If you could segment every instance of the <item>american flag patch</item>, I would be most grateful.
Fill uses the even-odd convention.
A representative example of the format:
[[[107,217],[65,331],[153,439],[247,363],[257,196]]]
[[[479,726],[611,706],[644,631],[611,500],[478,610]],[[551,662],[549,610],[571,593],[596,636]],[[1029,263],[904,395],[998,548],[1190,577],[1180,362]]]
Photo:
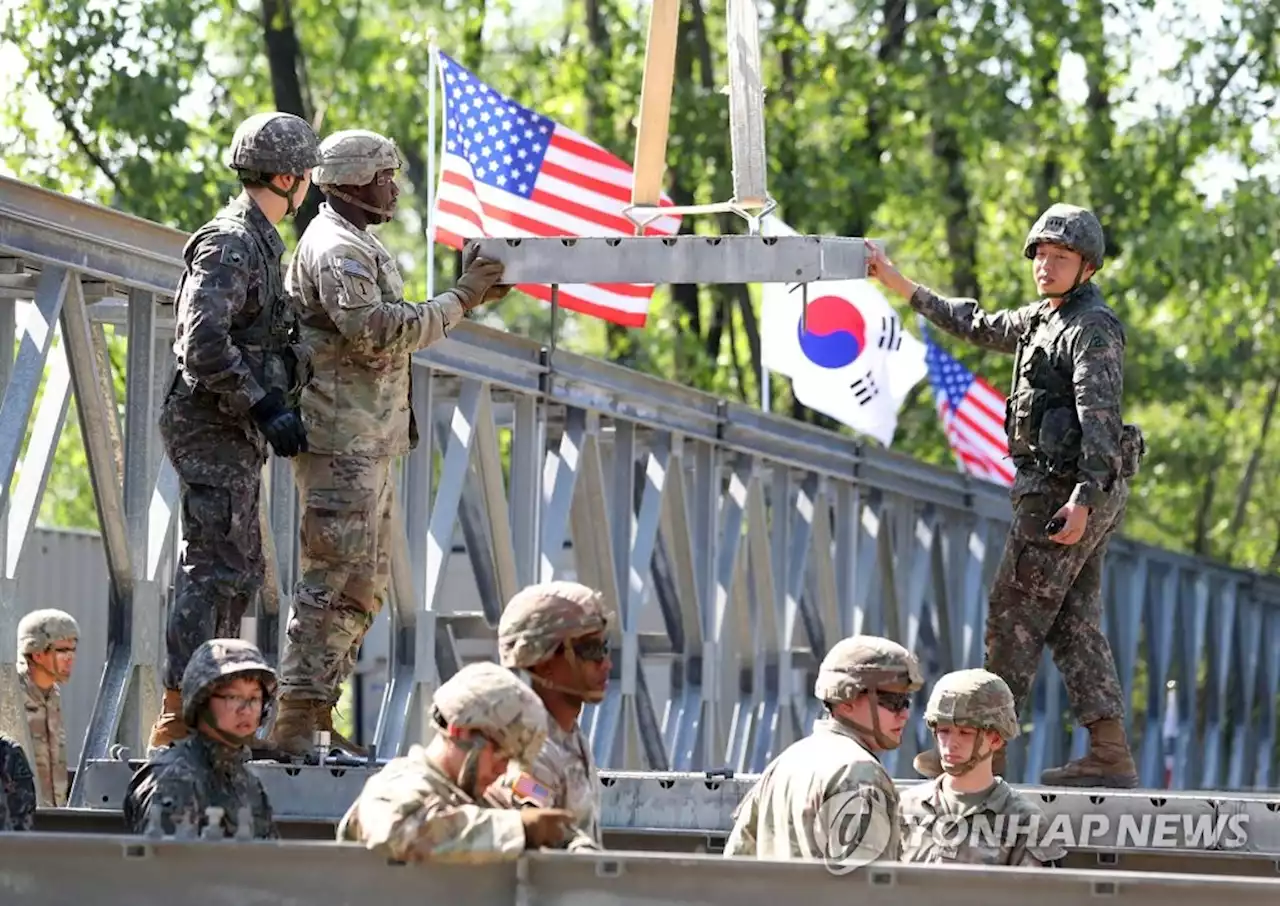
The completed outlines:
[[[515,781],[512,787],[513,795],[516,801],[524,804],[528,804],[543,808],[549,807],[553,800],[552,792],[527,773],[522,773]]]

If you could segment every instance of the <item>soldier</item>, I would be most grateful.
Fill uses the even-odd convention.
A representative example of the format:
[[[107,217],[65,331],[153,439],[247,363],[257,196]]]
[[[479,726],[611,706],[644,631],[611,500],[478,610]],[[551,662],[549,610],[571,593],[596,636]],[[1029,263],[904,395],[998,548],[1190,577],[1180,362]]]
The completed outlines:
[[[737,808],[724,856],[754,856],[761,859],[817,859],[855,867],[876,860],[897,861],[901,850],[897,794],[893,781],[878,760],[878,753],[898,748],[908,717],[911,695],[923,685],[917,658],[891,639],[856,635],[838,642],[822,660],[815,685],[815,695],[825,706],[827,716],[815,722],[813,733],[791,745],[771,762]]]
[[[202,833],[211,820],[209,809],[221,809],[221,835],[273,840],[280,837],[267,796],[258,778],[246,768],[252,742],[274,707],[277,686],[276,675],[255,645],[236,638],[206,640],[194,653],[181,677],[182,716],[191,732],[176,744],[156,752],[131,780],[124,804],[124,818],[135,834],[157,829],[172,836],[182,828],[191,834]]]
[[[306,377],[306,353],[297,342],[279,268],[284,245],[275,225],[295,212],[307,193],[319,141],[305,120],[279,112],[252,116],[235,132],[226,161],[242,182],[243,193],[191,236],[184,249],[185,270],[177,288],[176,375],[162,406],[158,424],[168,456],[180,478],[183,543],[174,599],[167,621],[164,705],[150,736],[152,751],[186,736],[179,685],[193,650],[210,637],[239,637],[241,618],[265,579],[265,563],[259,519],[260,478],[269,445],[276,455],[290,457],[306,448],[306,438],[293,398]]]
[[[1128,480],[1136,474],[1144,447],[1139,429],[1122,423],[1121,408],[1125,338],[1123,327],[1090,278],[1103,264],[1105,244],[1102,228],[1091,212],[1078,207],[1056,203],[1042,214],[1023,243],[1043,299],[1012,311],[984,312],[973,299],[946,299],[904,277],[879,249],[867,243],[870,276],[910,301],[911,307],[944,330],[988,349],[1017,354],[1005,426],[1017,475],[1011,492],[1014,514],[1006,545],[990,594],[986,634],[986,668],[1006,679],[1020,708],[1029,694],[1046,641],[1064,678],[1077,723],[1089,728],[1091,747],[1083,758],[1041,773],[1044,785],[1134,787],[1138,780],[1124,728],[1125,704],[1112,654],[1101,626],[1101,578],[1107,545],[1121,523],[1129,493]],[[931,778],[942,771],[935,752],[916,760],[918,771]]]
[[[903,830],[903,861],[1020,866],[1054,866],[1067,855],[1064,848],[1045,839],[1050,825],[1040,808],[993,772],[993,757],[1018,735],[1019,727],[1012,693],[1001,677],[980,668],[947,673],[935,683],[924,718],[936,738],[944,773],[932,781],[908,788],[900,795]]]
[[[29,831],[33,829],[35,812],[37,805],[37,792],[31,768],[23,749],[17,742],[5,736],[0,736],[0,819],[0,831]]]
[[[600,703],[605,697],[612,665],[607,631],[610,618],[600,593],[578,583],[559,581],[526,587],[513,598],[503,612],[497,635],[502,666],[527,672],[548,713],[548,738],[527,776],[512,768],[490,792],[491,800],[504,805],[523,799],[570,810],[580,835],[569,848],[602,848],[600,782],[590,745],[578,722],[584,703]]]
[[[362,756],[365,750],[333,732],[332,713],[343,683],[353,671],[362,640],[386,600],[390,574],[390,532],[393,488],[391,461],[416,446],[417,434],[410,396],[410,354],[441,339],[467,312],[488,299],[501,298],[509,288],[494,288],[503,271],[500,263],[470,257],[457,287],[423,304],[406,303],[396,261],[367,227],[391,221],[399,192],[394,178],[401,159],[392,141],[369,131],[343,131],[325,138],[314,178],[328,199],[301,239],[285,279],[313,357],[314,376],[300,398],[309,450],[294,461],[294,476],[303,509],[300,530],[300,571],[281,660],[281,714],[274,733],[275,747],[294,756],[310,752],[316,729],[328,730],[335,745]]]
[[[60,689],[72,676],[77,651],[79,631],[75,618],[61,610],[43,609],[24,615],[18,626],[19,679],[26,692],[25,706],[31,746],[30,762],[34,764],[37,781],[37,800],[40,807],[61,807],[67,804],[68,776],[65,727],[62,714]]]
[[[517,809],[493,808],[478,804],[485,788],[511,764],[530,765],[546,738],[547,712],[535,694],[516,675],[490,662],[468,665],[439,687],[433,698],[433,718],[438,731],[427,747],[413,745],[407,755],[394,759],[369,780],[338,826],[338,841],[356,841],[395,860],[408,862],[429,861],[479,863],[516,860],[527,848],[562,847],[572,833],[570,812],[558,809],[528,808]]]

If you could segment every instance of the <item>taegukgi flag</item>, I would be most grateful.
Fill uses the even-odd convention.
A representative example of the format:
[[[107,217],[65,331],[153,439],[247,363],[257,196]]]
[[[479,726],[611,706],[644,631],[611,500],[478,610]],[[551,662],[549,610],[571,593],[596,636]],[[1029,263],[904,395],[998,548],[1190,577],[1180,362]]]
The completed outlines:
[[[803,292],[787,284],[765,284],[762,295],[762,363],[766,369],[791,377],[795,397],[799,402],[889,446],[895,433],[899,411],[909,390],[927,376],[926,346],[906,331],[888,300],[871,280],[816,281],[808,286],[808,305],[802,321]],[[770,215],[762,221],[762,233],[774,236],[798,235],[791,227]]]

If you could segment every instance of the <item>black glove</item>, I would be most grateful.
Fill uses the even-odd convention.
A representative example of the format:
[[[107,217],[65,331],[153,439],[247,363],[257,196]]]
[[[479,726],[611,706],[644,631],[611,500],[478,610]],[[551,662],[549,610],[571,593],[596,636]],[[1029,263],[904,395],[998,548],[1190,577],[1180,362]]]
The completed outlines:
[[[309,450],[304,427],[298,413],[285,407],[283,395],[277,390],[273,390],[250,409],[250,414],[270,444],[276,455],[288,458]]]

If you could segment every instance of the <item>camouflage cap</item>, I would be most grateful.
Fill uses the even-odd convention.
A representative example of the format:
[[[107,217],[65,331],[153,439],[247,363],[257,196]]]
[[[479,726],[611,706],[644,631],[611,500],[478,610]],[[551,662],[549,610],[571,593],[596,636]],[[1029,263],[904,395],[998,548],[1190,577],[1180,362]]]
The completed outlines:
[[[226,166],[236,170],[265,175],[289,174],[303,176],[307,170],[314,168],[319,160],[319,140],[311,126],[298,116],[281,112],[266,112],[249,117],[236,130],[225,159]]]
[[[79,639],[79,630],[77,622],[69,613],[55,609],[40,609],[27,614],[21,618],[17,628],[18,655],[20,659],[26,655],[44,652],[60,641]]]
[[[526,669],[550,658],[563,642],[606,630],[610,618],[599,592],[577,582],[556,581],[526,587],[514,596],[507,605],[501,617],[498,633],[500,659],[503,666],[514,669]]]
[[[226,638],[206,641],[193,654],[182,676],[181,687],[184,721],[194,727],[200,709],[207,700],[213,688],[224,680],[240,676],[255,678],[263,685],[264,704],[268,704],[274,699],[277,683],[276,673],[267,662],[256,645],[240,639]]]
[[[390,169],[397,170],[402,167],[402,160],[394,142],[390,139],[372,131],[362,130],[346,130],[330,134],[320,145],[320,161],[313,175],[316,185],[362,186],[371,182],[379,171]]]
[[[487,737],[512,760],[525,767],[530,766],[539,753],[546,738],[550,718],[545,706],[535,692],[513,672],[490,662],[478,662],[464,667],[438,688],[433,698],[434,708],[446,725],[477,730]]]
[[[906,685],[912,692],[922,687],[923,679],[917,658],[904,647],[888,639],[874,636],[855,636],[842,640],[832,647],[821,662],[815,684],[815,695],[820,701],[831,702],[848,701],[861,692],[893,685]]]
[[[932,690],[925,714],[927,726],[947,725],[995,730],[1007,741],[1015,739],[1019,732],[1015,704],[1010,688],[1000,676],[983,669],[967,669],[946,674],[937,681]]]
[[[1105,254],[1105,236],[1101,225],[1093,213],[1084,208],[1056,202],[1043,212],[1030,231],[1024,244],[1024,255],[1029,259],[1035,258],[1037,243],[1046,242],[1061,245],[1076,252],[1096,269],[1101,268]]]

